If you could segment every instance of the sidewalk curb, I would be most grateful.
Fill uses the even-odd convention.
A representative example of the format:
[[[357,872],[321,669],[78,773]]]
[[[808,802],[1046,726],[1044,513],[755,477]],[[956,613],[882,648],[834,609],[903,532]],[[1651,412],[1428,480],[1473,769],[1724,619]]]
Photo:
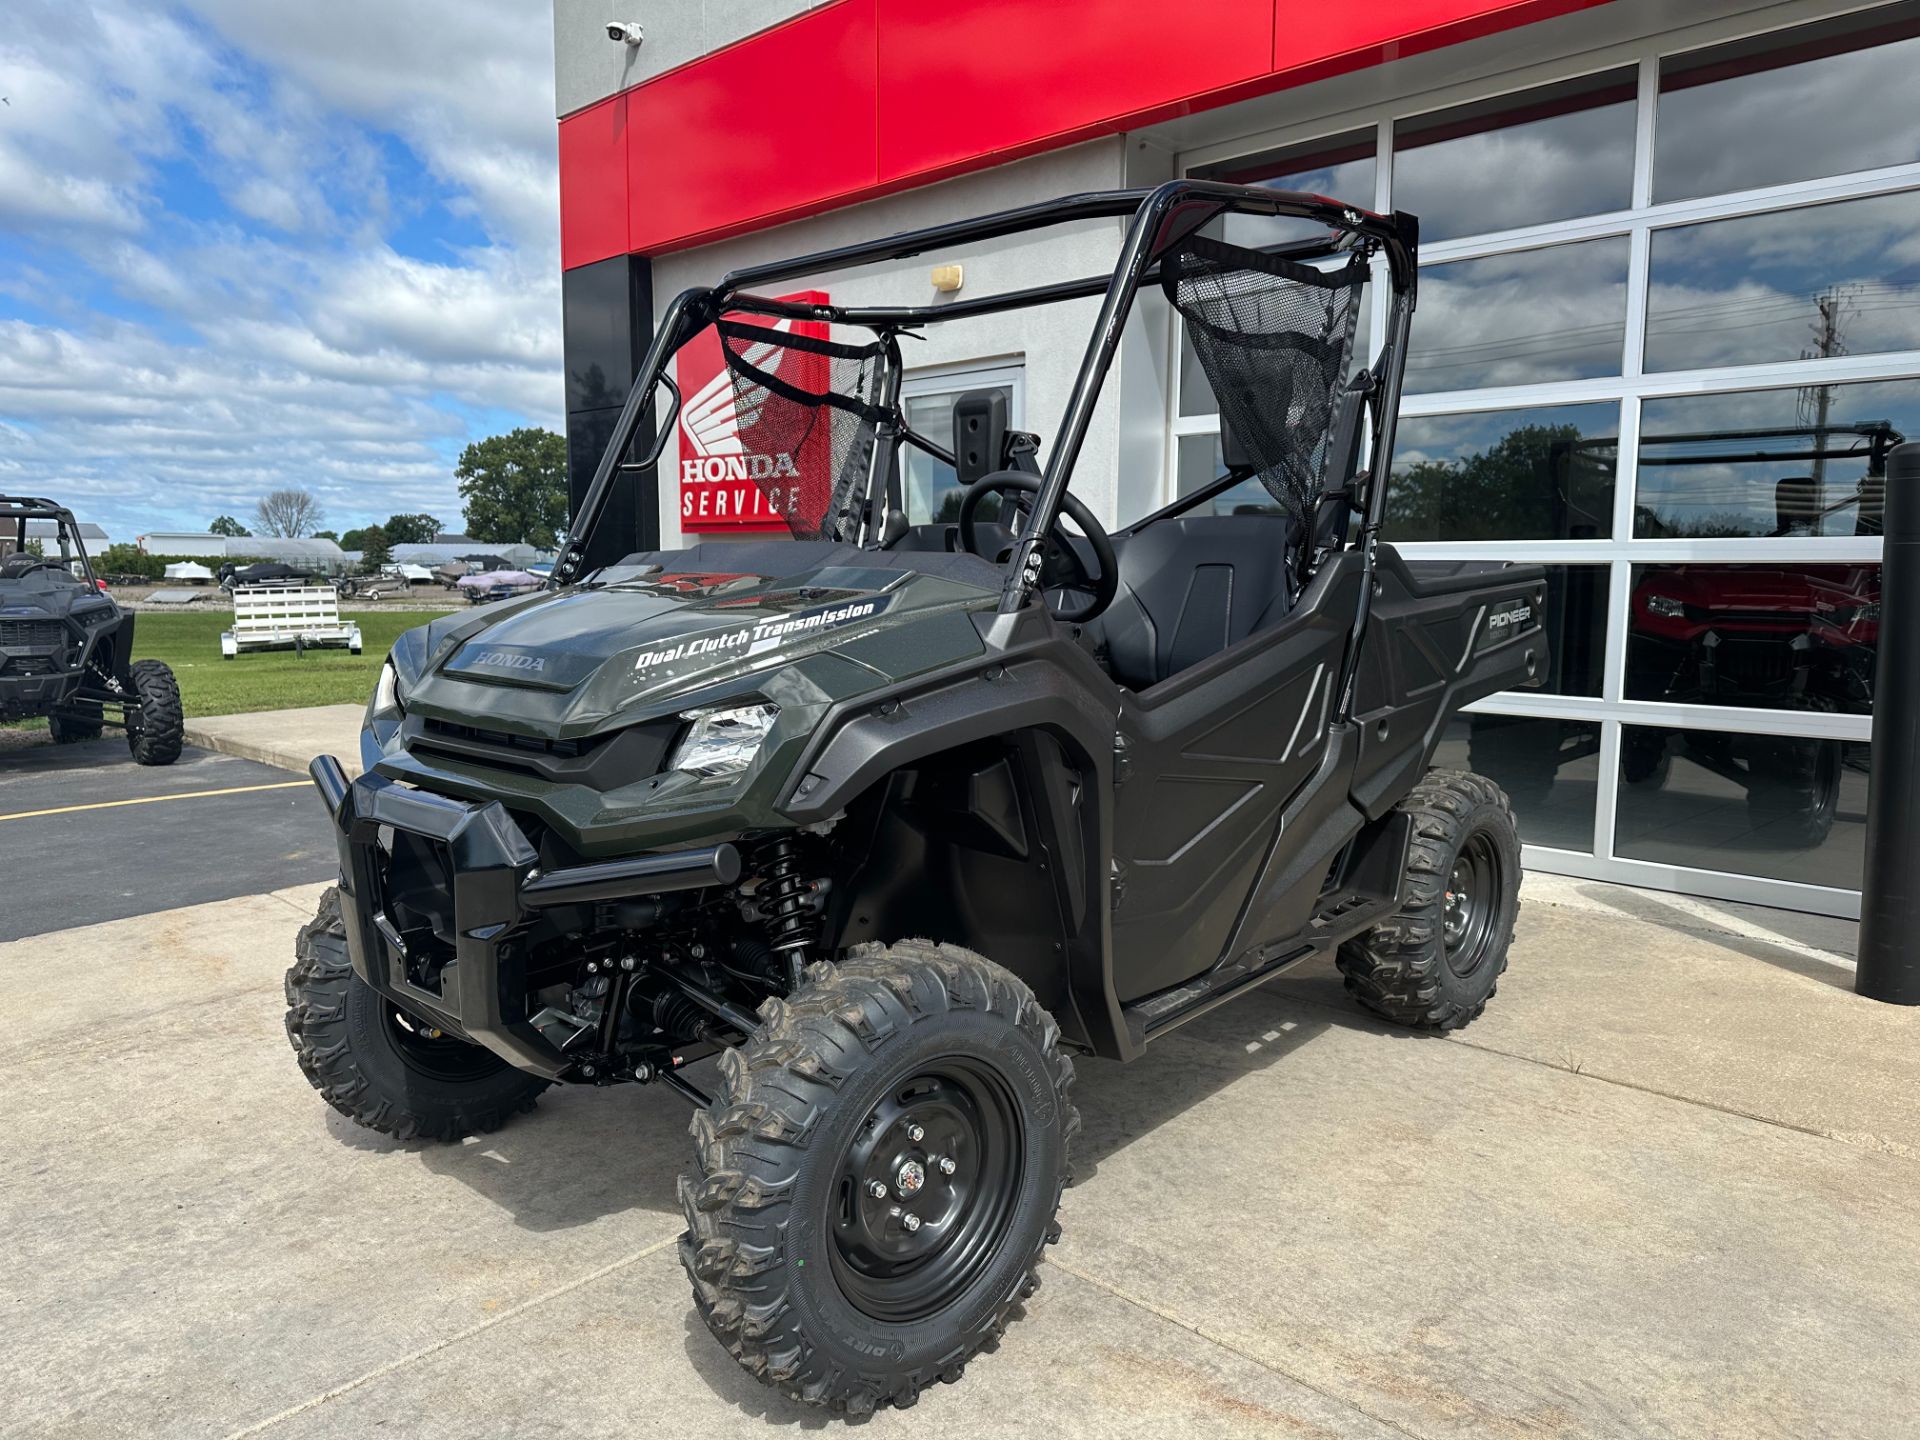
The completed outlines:
[[[353,706],[197,718],[186,721],[183,738],[189,745],[265,764],[303,775],[314,755],[324,752],[334,753],[351,779],[362,773],[357,742],[361,707]]]

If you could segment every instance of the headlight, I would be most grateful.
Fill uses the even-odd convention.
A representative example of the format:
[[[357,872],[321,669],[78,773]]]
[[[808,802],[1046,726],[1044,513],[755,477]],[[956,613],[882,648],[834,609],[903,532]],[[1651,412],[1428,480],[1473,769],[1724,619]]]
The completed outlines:
[[[742,773],[749,768],[776,719],[779,707],[765,703],[739,707],[688,712],[681,717],[691,725],[669,760],[669,768],[711,778]]]
[[[1674,598],[1657,594],[1649,594],[1646,598],[1646,608],[1653,615],[1669,618],[1682,618],[1685,613],[1685,607],[1682,601]]]
[[[381,719],[397,719],[403,717],[404,709],[399,695],[397,670],[389,660],[382,667],[371,707],[370,718]]]

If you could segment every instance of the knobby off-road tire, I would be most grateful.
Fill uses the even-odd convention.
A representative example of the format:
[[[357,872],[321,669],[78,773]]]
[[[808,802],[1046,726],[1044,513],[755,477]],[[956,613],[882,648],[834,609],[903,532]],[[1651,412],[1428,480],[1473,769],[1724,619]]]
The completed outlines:
[[[1505,968],[1518,908],[1520,844],[1508,798],[1494,782],[1470,771],[1434,770],[1396,807],[1413,818],[1402,905],[1395,915],[1341,947],[1336,960],[1348,990],[1368,1009],[1398,1024],[1445,1031],[1463,1026],[1482,1012]]]
[[[351,971],[338,889],[330,887],[322,896],[316,917],[298,933],[295,962],[286,976],[286,1028],[301,1069],[327,1102],[357,1124],[404,1140],[427,1139],[449,1141],[498,1128],[515,1113],[529,1110],[548,1082],[517,1070],[490,1052],[448,1036],[434,1037],[429,1026],[405,1016]]]
[[[61,745],[85,742],[97,739],[101,736],[104,724],[98,703],[80,702],[71,707],[67,714],[53,714],[48,717],[50,735],[54,744]]]
[[[131,666],[131,688],[136,699],[135,714],[129,715],[128,740],[131,755],[136,763],[147,766],[171,765],[181,754],[184,738],[184,723],[181,699],[176,678],[165,662],[147,659],[133,662]]]
[[[1056,1218],[1078,1116],[1070,1101],[1073,1064],[1058,1048],[1059,1027],[1019,979],[976,954],[953,946],[917,940],[856,947],[839,966],[816,962],[798,993],[762,1002],[762,1030],[720,1059],[724,1093],[692,1120],[695,1164],[679,1185],[687,1226],[679,1246],[700,1316],[748,1372],[791,1398],[849,1415],[913,1403],[926,1385],[957,1381],[970,1358],[994,1345],[1040,1279],[1037,1269],[1045,1246],[1060,1236]],[[894,1210],[926,1217],[912,1233]],[[894,1188],[877,1199],[868,1187],[890,1180]]]
[[[1755,742],[1750,754],[1747,809],[1750,822],[1784,846],[1813,849],[1826,841],[1837,817],[1843,768],[1842,742],[1830,739],[1793,737]]]

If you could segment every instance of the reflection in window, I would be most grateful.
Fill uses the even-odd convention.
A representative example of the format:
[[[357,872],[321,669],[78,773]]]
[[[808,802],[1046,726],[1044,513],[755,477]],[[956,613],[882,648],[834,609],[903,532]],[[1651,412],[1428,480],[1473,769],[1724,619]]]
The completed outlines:
[[[1920,161],[1920,108],[1892,97],[1908,95],[1920,54],[1920,5],[1901,4],[1662,60],[1654,161],[1654,200],[1664,202]]]
[[[1799,387],[1647,401],[1643,404],[1636,481],[1634,535],[1643,538],[1878,535],[1881,531],[1887,454],[1907,436],[1920,436],[1920,385],[1907,381]]]
[[[1870,754],[1867,743],[1799,737],[1746,735],[1706,730],[1624,726],[1614,852],[1620,857],[1853,890],[1861,885]]]
[[[1422,239],[1429,242],[1624,209],[1630,205],[1635,135],[1636,75],[1630,68],[1404,120],[1395,126],[1394,207],[1419,216]]]
[[[957,520],[962,492],[952,466],[909,444],[901,448],[904,507],[910,524],[949,523]],[[966,390],[909,397],[902,401],[907,427],[937,443],[952,448],[954,438],[953,406],[961,394],[996,391],[1007,396],[1010,408],[1014,404],[1011,385],[975,386]]]
[[[1920,230],[1920,190],[1655,231],[1652,240],[1645,365],[1649,371],[1770,362],[1920,348],[1920,265],[1913,256],[1912,239]]]
[[[1404,388],[1411,393],[1590,378],[1620,372],[1625,331],[1627,239],[1613,237],[1425,267],[1421,270],[1419,307],[1413,328]]]
[[[1863,714],[1870,714],[1881,605],[1879,565],[1810,565],[1782,563],[1649,565],[1635,566],[1628,629],[1626,698],[1638,700]]]
[[[1375,205],[1376,133],[1370,128],[1196,169],[1195,176],[1231,183],[1322,195],[1370,209]],[[1290,218],[1231,215],[1225,217],[1224,238],[1235,244],[1261,247],[1325,234],[1325,227]]]
[[[1598,784],[1599,723],[1595,722],[1477,714],[1460,716],[1448,725],[1435,752],[1435,766],[1473,770],[1500,785],[1512,802],[1521,840],[1526,844],[1585,853],[1594,849],[1594,818]]]
[[[1420,541],[1576,539],[1605,538],[1610,534],[1620,406],[1610,402],[1401,419],[1398,429],[1385,530],[1387,539]]]
[[[1223,475],[1226,468],[1221,442],[1217,434],[1183,436],[1179,437],[1176,463],[1178,494],[1183,497],[1201,489]],[[1187,513],[1196,515],[1265,514],[1284,514],[1283,508],[1258,480],[1250,479],[1232,487]]]

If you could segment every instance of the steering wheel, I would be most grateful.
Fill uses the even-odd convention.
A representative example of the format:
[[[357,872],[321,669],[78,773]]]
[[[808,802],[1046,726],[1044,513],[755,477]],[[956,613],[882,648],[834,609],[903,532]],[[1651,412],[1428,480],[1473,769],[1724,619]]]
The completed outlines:
[[[1062,510],[1080,529],[1091,548],[1097,568],[1090,574],[1083,559],[1058,531],[1058,520],[1042,541],[1042,565],[1039,584],[1043,590],[1076,591],[1087,595],[1087,601],[1078,607],[1053,609],[1054,618],[1069,624],[1086,623],[1108,608],[1118,591],[1118,564],[1107,532],[1078,498],[1067,492],[1062,499]],[[1042,479],[1019,471],[1002,471],[986,475],[967,488],[958,510],[958,528],[962,545],[969,553],[1004,564],[1012,552],[1011,535],[1006,543],[996,544],[992,555],[982,548],[983,538],[976,517],[980,504],[988,494],[1038,496]]]

